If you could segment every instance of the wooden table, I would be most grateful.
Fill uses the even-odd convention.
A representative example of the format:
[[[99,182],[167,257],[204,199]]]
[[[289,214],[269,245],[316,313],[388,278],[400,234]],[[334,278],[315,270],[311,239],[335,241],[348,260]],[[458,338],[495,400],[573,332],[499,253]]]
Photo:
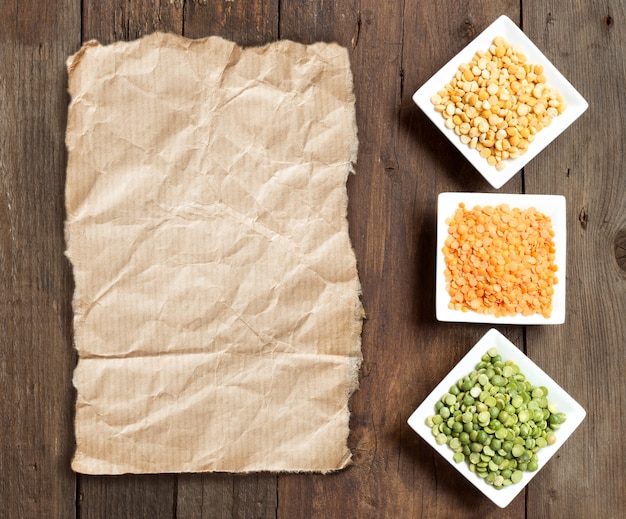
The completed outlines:
[[[128,518],[257,517],[303,518],[404,517],[618,518],[626,512],[626,452],[624,445],[626,386],[626,183],[622,154],[626,147],[623,115],[626,111],[626,14],[623,2],[499,0],[472,1],[288,0],[7,0],[0,16],[0,249],[0,516],[8,518],[81,517]],[[249,46],[281,39],[337,41],[349,49],[354,76],[360,144],[356,174],[349,179],[349,219],[363,287],[363,301],[368,317],[363,329],[363,362],[359,389],[351,400],[351,447],[355,461],[348,469],[331,475],[212,474],[88,477],[72,473],[69,463],[74,449],[72,372],[76,362],[71,333],[72,270],[64,256],[65,123],[68,100],[65,59],[94,37],[104,43],[134,39],[158,29],[193,37],[219,35]],[[433,297],[436,198],[441,191],[493,191],[413,104],[411,95],[424,81],[500,14],[508,14],[590,102],[588,112],[502,188],[501,192],[561,194],[567,198],[567,317],[564,326],[498,327],[587,409],[587,418],[561,450],[505,511],[483,497],[408,427],[405,420],[442,377],[488,329],[487,325],[446,324],[435,321]]]

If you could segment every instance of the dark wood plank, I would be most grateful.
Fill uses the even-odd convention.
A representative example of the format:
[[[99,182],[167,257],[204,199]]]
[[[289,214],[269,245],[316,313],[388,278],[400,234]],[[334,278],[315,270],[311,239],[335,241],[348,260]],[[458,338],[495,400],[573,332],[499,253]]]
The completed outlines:
[[[67,99],[64,59],[79,46],[80,1],[58,0],[45,3],[29,0],[4,2],[0,25],[0,196],[0,368],[0,517],[66,517],[74,508],[75,478],[69,467],[72,450],[72,369],[74,361],[70,336],[71,310],[71,272],[64,255],[63,223],[64,217],[63,197],[65,160],[64,133]]]
[[[78,485],[79,498],[77,504],[77,510],[80,517],[133,517],[173,517],[176,506],[177,479],[176,475],[131,476],[116,477],[91,477],[79,476]],[[183,20],[183,1],[163,1],[154,2],[146,0],[129,2],[122,0],[103,1],[87,0],[82,3],[82,35],[83,41],[95,39],[104,44],[122,40],[131,40],[156,31],[181,33]]]
[[[170,519],[176,517],[176,502],[174,498],[176,492],[177,480],[177,475],[135,475],[113,476],[83,476],[80,479],[77,503],[77,516],[83,519],[113,518],[128,519]]]
[[[435,322],[433,297],[436,196],[444,190],[491,191],[414,106],[411,96],[422,83],[502,12],[519,19],[518,2],[482,2],[480,6],[429,2],[398,4],[367,1],[332,4],[325,2],[281,2],[281,38],[336,41],[350,48],[355,86],[360,145],[356,173],[349,183],[349,212],[350,228],[363,286],[363,300],[368,317],[363,332],[364,361],[360,388],[351,401],[353,465],[342,473],[323,476],[281,476],[279,480],[279,517],[326,517],[330,515],[362,517],[501,517],[501,511],[479,494],[409,429],[406,419],[445,374],[488,329],[483,326],[451,326]],[[507,511],[510,517],[524,517],[523,494]],[[521,329],[502,329],[515,343],[524,344]],[[520,177],[507,186],[512,193],[521,191]]]
[[[240,519],[254,518],[259,519],[270,519],[276,517],[277,493],[276,476],[270,475],[193,474],[188,474],[179,476],[179,484],[177,508],[177,519],[208,519],[216,517],[228,517]]]
[[[261,45],[275,40],[279,37],[278,32],[278,10],[279,0],[233,0],[229,1],[215,0],[190,0],[185,3],[184,28],[184,35],[190,38],[200,38],[213,35],[223,37],[243,46]]]
[[[135,39],[155,31],[171,32],[178,34],[182,34],[183,14],[183,0],[113,0],[84,0],[82,14],[82,37],[84,42],[94,38],[103,44],[121,40],[126,41]]]
[[[252,517],[261,519],[275,517],[277,496],[277,475],[263,473],[246,475],[216,474],[190,474],[179,477],[177,512],[179,518],[231,517],[244,519]],[[224,2],[220,0],[195,0],[186,3],[184,13],[184,36],[191,38],[202,38],[208,36],[221,36],[245,47],[264,44],[278,39],[278,0],[257,0]]]
[[[620,517],[626,509],[623,476],[626,470],[623,443],[625,390],[620,381],[626,368],[625,338],[626,330],[626,272],[620,268],[615,256],[615,240],[626,228],[626,177],[623,173],[622,156],[626,143],[623,116],[626,104],[622,86],[626,80],[626,24],[626,13],[622,2],[577,2],[565,10],[562,2],[524,2],[523,18],[525,31],[590,103],[588,111],[526,168],[526,186],[529,191],[566,195],[568,244],[566,324],[562,326],[528,330],[528,353],[587,409],[587,418],[562,449],[530,485],[527,504],[529,517]]]

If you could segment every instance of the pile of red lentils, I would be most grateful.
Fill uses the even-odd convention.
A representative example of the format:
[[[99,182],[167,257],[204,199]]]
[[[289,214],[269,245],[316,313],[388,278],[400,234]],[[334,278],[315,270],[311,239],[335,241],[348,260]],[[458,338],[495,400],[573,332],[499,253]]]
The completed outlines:
[[[487,206],[468,209],[462,202],[451,218],[447,220],[448,234],[442,251],[445,259],[445,277],[447,290],[451,299],[449,305],[451,309],[489,314],[497,317],[540,314],[547,318],[551,315],[554,286],[558,281],[556,274],[554,235],[550,218],[532,207],[527,209],[512,208],[505,204],[495,207]]]

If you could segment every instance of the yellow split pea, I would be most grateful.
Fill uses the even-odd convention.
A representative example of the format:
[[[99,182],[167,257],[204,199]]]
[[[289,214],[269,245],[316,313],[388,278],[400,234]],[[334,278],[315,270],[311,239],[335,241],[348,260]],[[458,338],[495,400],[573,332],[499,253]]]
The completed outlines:
[[[558,283],[556,274],[554,235],[550,218],[532,207],[527,209],[511,208],[507,205],[476,207],[468,210],[462,202],[451,218],[447,219],[448,235],[442,250],[446,263],[445,276],[447,290],[451,298],[449,305],[451,309],[488,314],[498,317],[507,316],[540,314],[547,318],[551,315],[554,285]]]
[[[445,126],[459,136],[461,142],[478,151],[481,157],[498,170],[503,170],[505,166],[504,160],[518,157],[525,153],[539,131],[551,124],[552,120],[564,111],[567,105],[557,89],[549,87],[541,65],[528,63],[525,55],[517,48],[512,46],[501,37],[496,37],[487,51],[478,51],[470,62],[461,65],[452,80],[430,99],[436,111],[440,112],[445,119]]]

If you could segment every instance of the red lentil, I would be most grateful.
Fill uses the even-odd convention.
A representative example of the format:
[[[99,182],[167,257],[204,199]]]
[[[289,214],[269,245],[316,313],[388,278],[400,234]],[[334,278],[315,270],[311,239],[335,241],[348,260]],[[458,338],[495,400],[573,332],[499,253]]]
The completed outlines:
[[[505,204],[467,209],[462,202],[451,218],[447,219],[448,233],[443,249],[446,267],[445,272],[446,287],[451,299],[449,307],[457,310],[491,314],[497,317],[540,314],[547,318],[551,315],[554,287],[558,282],[556,274],[554,235],[550,218],[532,207],[527,209],[511,208]]]

